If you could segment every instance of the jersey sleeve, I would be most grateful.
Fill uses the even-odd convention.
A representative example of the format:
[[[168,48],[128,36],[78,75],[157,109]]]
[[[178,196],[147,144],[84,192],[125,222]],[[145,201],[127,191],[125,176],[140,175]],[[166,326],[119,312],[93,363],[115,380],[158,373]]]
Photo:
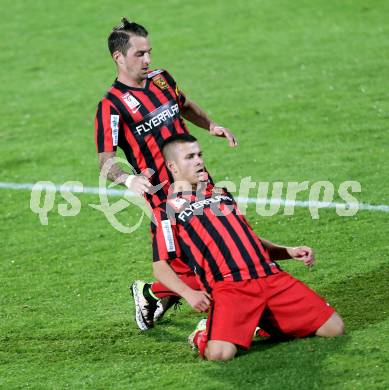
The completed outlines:
[[[187,99],[185,94],[182,91],[177,84],[175,80],[168,71],[165,70],[163,74],[168,82],[174,90],[176,98],[176,100],[178,104],[180,109],[183,107]]]
[[[177,226],[173,224],[162,209],[157,208],[153,210],[154,219],[151,224],[153,255],[153,262],[162,261],[168,261],[180,257],[181,253],[178,241]]]
[[[121,117],[118,111],[112,104],[109,100],[103,99],[98,105],[94,123],[95,127],[95,139],[97,151],[98,153],[105,152],[111,152],[116,151],[118,143],[120,126],[121,126]]]

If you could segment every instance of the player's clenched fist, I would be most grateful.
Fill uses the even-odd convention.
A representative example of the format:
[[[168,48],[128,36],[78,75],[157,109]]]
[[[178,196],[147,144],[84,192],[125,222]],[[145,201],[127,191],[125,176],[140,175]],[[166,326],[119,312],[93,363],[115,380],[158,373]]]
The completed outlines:
[[[142,175],[139,175],[135,176],[129,176],[127,180],[126,181],[126,186],[132,191],[137,194],[142,195],[145,193],[148,193],[152,186],[152,185],[146,177]]]
[[[292,259],[303,261],[305,265],[310,267],[314,265],[315,261],[315,258],[314,253],[312,248],[306,246],[302,246],[300,247],[288,248],[287,250]]]

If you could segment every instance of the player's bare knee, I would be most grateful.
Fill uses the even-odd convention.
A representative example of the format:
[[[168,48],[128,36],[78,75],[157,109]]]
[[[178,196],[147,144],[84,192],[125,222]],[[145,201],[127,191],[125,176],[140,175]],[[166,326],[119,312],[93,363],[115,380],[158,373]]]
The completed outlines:
[[[237,348],[232,344],[233,345],[226,347],[228,348],[224,348],[222,354],[222,359],[220,360],[227,361],[225,360],[230,360],[234,358],[237,351]]]
[[[344,323],[341,317],[336,313],[335,313],[317,330],[316,334],[317,336],[326,337],[331,337],[342,336],[344,333]]]
[[[227,361],[233,359],[235,355],[235,352],[229,351],[212,351],[207,354],[207,359],[211,361]]]
[[[205,358],[206,356],[207,360],[213,360],[217,361],[218,360],[222,360],[222,353],[221,349],[215,346],[207,346],[205,353]]]
[[[216,342],[209,342],[206,350],[205,355],[208,360],[217,361],[224,361],[233,359],[236,353],[237,349],[235,345],[231,343],[215,341]]]
[[[342,336],[344,333],[344,323],[341,317],[336,313],[336,319],[334,323],[334,336]]]

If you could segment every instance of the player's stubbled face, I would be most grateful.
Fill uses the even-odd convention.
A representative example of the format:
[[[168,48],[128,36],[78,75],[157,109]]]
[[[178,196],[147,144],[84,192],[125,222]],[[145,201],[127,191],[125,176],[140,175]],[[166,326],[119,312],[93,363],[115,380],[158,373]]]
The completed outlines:
[[[192,143],[178,143],[176,147],[175,154],[175,158],[176,172],[174,173],[174,177],[176,181],[186,181],[193,185],[197,184],[200,181],[207,180],[207,175],[204,169],[204,162],[202,156],[202,152],[198,143],[194,142]]]
[[[151,63],[151,49],[149,40],[147,37],[133,36],[130,39],[130,43],[131,45],[124,57],[124,62],[128,75],[132,78],[139,81],[147,78],[147,72]]]

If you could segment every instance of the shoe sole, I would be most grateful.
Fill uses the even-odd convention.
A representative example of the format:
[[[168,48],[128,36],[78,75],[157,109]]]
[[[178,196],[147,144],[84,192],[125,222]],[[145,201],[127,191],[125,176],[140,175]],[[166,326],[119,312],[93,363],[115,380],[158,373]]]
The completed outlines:
[[[149,329],[151,329],[150,328],[145,321],[142,315],[142,313],[139,304],[139,295],[140,293],[135,282],[130,286],[130,290],[134,300],[135,308],[135,321],[138,327],[141,331],[145,331]]]

